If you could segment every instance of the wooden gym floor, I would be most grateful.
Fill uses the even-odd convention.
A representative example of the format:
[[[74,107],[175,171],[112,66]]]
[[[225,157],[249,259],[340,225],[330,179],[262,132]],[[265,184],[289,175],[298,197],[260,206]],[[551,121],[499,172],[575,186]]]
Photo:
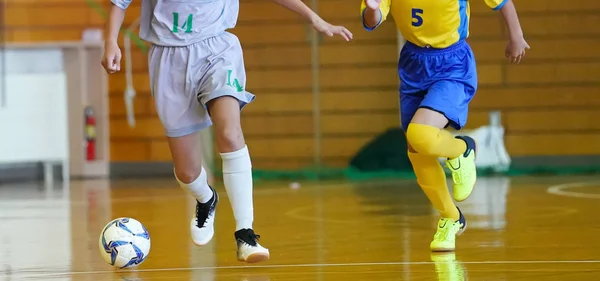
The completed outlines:
[[[269,262],[249,265],[235,261],[234,224],[228,201],[222,200],[217,210],[216,235],[212,243],[200,249],[191,243],[188,232],[189,221],[194,205],[175,184],[173,180],[80,181],[70,182],[70,193],[58,186],[48,189],[28,184],[0,185],[0,281],[27,280],[232,280],[240,281],[303,280],[600,280],[600,229],[597,219],[600,201],[600,177],[524,177],[480,179],[473,197],[460,204],[468,220],[469,228],[458,240],[456,254],[432,256],[428,248],[437,218],[426,199],[413,181],[353,183],[305,183],[299,190],[290,189],[287,183],[257,183],[255,191],[255,228],[272,255]],[[114,270],[99,257],[97,240],[101,229],[111,219],[121,216],[134,217],[146,225],[151,235],[152,246],[149,258],[137,270]],[[227,198],[223,188],[218,187],[222,198]]]

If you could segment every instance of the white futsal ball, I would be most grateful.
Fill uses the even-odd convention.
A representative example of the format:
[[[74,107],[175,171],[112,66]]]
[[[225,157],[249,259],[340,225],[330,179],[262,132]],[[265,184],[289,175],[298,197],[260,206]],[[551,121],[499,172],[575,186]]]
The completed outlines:
[[[149,234],[145,226],[138,221],[132,218],[117,218],[107,224],[100,235],[99,244],[99,248],[102,256],[106,262],[115,267],[120,268],[131,268],[140,265],[147,257],[149,253],[151,244]]]

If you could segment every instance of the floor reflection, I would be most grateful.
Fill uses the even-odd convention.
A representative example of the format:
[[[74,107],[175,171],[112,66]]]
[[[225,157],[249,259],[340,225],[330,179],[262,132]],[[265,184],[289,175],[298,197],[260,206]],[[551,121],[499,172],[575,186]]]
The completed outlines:
[[[195,247],[189,237],[189,223],[196,204],[170,180],[73,181],[67,189],[57,185],[49,189],[42,185],[23,184],[0,187],[0,281],[33,280],[89,281],[94,280],[189,280],[212,281],[327,280],[510,280],[596,280],[600,270],[600,262],[597,258],[600,230],[589,226],[595,223],[596,199],[568,197],[545,193],[550,184],[587,180],[564,178],[558,179],[538,178],[514,179],[498,178],[480,178],[472,196],[459,204],[468,221],[468,231],[457,239],[457,253],[431,254],[428,247],[434,232],[438,216],[414,181],[343,183],[323,185],[303,184],[301,189],[291,190],[286,183],[261,184],[255,191],[255,225],[263,243],[271,249],[272,261],[255,265],[242,264],[235,260],[234,222],[225,189],[217,187],[223,199],[217,210],[214,241],[203,247]],[[97,239],[103,226],[112,219],[121,216],[134,217],[146,225],[153,241],[149,257],[137,270],[114,270],[101,259],[98,253]],[[595,192],[596,187],[586,187],[578,192]]]
[[[434,262],[435,272],[437,275],[437,281],[463,281],[467,280],[467,270],[465,266],[460,262],[456,258],[456,254],[452,252],[447,253],[431,253],[431,261]]]

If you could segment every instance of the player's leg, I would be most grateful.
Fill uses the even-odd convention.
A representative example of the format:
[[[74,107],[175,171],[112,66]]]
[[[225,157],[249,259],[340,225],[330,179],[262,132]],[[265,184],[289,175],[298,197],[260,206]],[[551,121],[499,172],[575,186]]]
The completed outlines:
[[[411,144],[412,135],[408,135],[408,130],[421,106],[427,95],[431,84],[428,74],[428,67],[429,57],[421,52],[421,48],[411,44],[407,43],[404,47],[401,54],[399,64],[399,77],[401,81],[401,93],[400,102],[402,125],[403,130],[407,133],[407,138],[409,150],[408,155],[414,170],[419,185],[426,195],[434,207],[440,214],[442,218],[457,221],[460,217],[460,213],[453,201],[449,192],[446,180],[446,176],[438,160],[437,156],[418,152]],[[447,121],[445,118],[441,120],[431,120],[432,125],[436,121],[441,128],[446,125]]]
[[[219,199],[218,195],[214,189],[208,184],[208,174],[202,165],[201,158],[201,152],[198,132],[187,135],[178,137],[168,137],[168,142],[173,161],[175,177],[180,186],[196,199],[196,207],[194,216],[190,224],[190,231],[192,240],[196,245],[201,246],[208,244],[214,235],[214,220]]]
[[[174,166],[174,174],[177,181],[182,188],[196,199],[197,203],[195,215],[190,224],[190,231],[193,242],[198,245],[205,245],[211,240],[214,234],[214,219],[216,206],[218,202],[218,195],[207,183],[207,173],[202,167],[200,143],[197,132],[211,124],[207,114],[196,98],[195,87],[187,82],[190,74],[186,67],[187,63],[183,58],[189,54],[190,50],[186,47],[177,48],[153,46],[150,51],[149,58],[149,66],[152,89],[158,115],[166,131],[169,146]],[[176,72],[180,75],[171,75]]]
[[[471,173],[475,177],[474,152],[466,150],[475,150],[475,145],[471,138],[456,138],[448,131],[443,128],[448,124],[459,130],[466,122],[467,104],[471,97],[466,94],[465,85],[460,82],[443,80],[435,83],[430,87],[429,91],[408,127],[407,136],[410,140],[411,145],[417,152],[433,156],[437,159],[439,157],[445,157],[451,159],[459,159],[462,165],[461,172],[465,174]],[[438,228],[430,247],[432,251],[451,251],[455,249],[455,237],[461,234],[466,228],[466,221],[460,210],[455,209],[459,212],[455,212],[450,216],[442,216],[438,224]]]
[[[420,153],[447,158],[446,165],[452,173],[454,200],[463,201],[472,193],[476,180],[476,169],[475,162],[477,146],[472,137],[464,136],[455,137],[444,128],[449,125],[455,129],[460,130],[466,123],[468,111],[468,105],[475,93],[477,86],[477,76],[474,55],[466,42],[459,42],[446,53],[437,54],[429,58],[430,62],[447,66],[448,71],[437,72],[432,78],[433,82],[423,103],[411,121],[407,134],[413,148]]]
[[[449,192],[444,171],[437,158],[439,157],[420,153],[417,153],[409,142],[408,156],[416,176],[419,185],[426,195],[434,207],[440,214],[442,218],[449,218],[455,220],[460,219],[460,214]],[[401,101],[402,127],[405,132],[424,98],[423,93],[413,95],[401,95]]]
[[[205,47],[219,57],[213,57],[211,66],[201,84],[200,93],[200,99],[208,108],[214,127],[216,145],[222,159],[223,180],[232,207],[237,229],[234,234],[238,247],[237,254],[239,260],[249,262],[259,262],[269,258],[269,251],[258,243],[260,236],[255,234],[253,228],[254,211],[253,206],[253,190],[252,167],[248,148],[244,139],[240,119],[240,110],[254,99],[253,95],[245,91],[246,78],[241,47],[237,37],[229,33],[205,41]]]
[[[427,49],[414,49],[421,69],[411,71],[410,66],[415,65],[408,63],[400,71],[402,81],[414,73],[421,73],[426,76],[412,81],[427,81],[427,93],[416,111],[409,124],[406,131],[408,142],[417,153],[430,156],[434,158],[443,157],[451,159],[459,159],[463,165],[457,169],[463,174],[465,179],[475,179],[475,168],[474,164],[475,144],[468,138],[456,138],[444,127],[451,125],[458,130],[465,124],[468,106],[474,92],[468,89],[476,87],[476,74],[474,66],[468,61],[473,57],[467,44],[463,42],[445,50]],[[449,207],[440,220],[437,231],[430,246],[433,251],[450,251],[455,249],[455,237],[463,232],[466,227],[466,221],[460,210]],[[470,193],[472,189],[472,184],[470,188],[459,193],[465,198],[455,198],[463,201]],[[449,197],[447,188],[437,190],[436,194]]]
[[[462,194],[466,198],[471,192],[476,180],[476,170],[474,160],[476,146],[474,141],[469,137],[460,137],[456,138],[447,130],[440,128],[444,118],[454,129],[460,129],[466,123],[468,104],[472,97],[469,87],[462,82],[443,80],[433,84],[430,89],[420,108],[409,126],[409,133],[413,133],[412,138],[413,147],[418,151],[420,150],[427,154],[447,158],[451,161],[457,161],[461,164],[454,166],[448,165],[453,175],[454,182],[456,183],[456,174],[461,173],[463,182],[470,181],[458,194]],[[433,251],[451,251],[455,249],[455,237],[461,234],[466,228],[466,221],[459,209],[459,217],[442,217],[439,222],[438,229],[430,246]],[[423,130],[411,131],[411,127]],[[455,200],[457,187],[455,183]]]

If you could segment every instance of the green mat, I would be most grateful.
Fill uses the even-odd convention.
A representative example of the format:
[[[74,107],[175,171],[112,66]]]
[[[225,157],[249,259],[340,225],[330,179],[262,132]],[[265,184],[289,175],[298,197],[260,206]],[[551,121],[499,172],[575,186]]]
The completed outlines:
[[[308,168],[297,170],[265,170],[255,169],[253,172],[254,179],[268,181],[274,180],[307,181],[336,180],[363,181],[371,180],[400,179],[416,179],[412,170],[402,171],[386,171],[364,172],[352,167],[344,168],[321,168]],[[490,169],[482,169],[478,170],[478,176],[512,176],[535,175],[577,175],[600,174],[600,166],[592,167],[585,167],[542,167],[520,168],[512,168],[505,172],[496,172]],[[221,171],[217,170],[215,175],[221,175]]]

